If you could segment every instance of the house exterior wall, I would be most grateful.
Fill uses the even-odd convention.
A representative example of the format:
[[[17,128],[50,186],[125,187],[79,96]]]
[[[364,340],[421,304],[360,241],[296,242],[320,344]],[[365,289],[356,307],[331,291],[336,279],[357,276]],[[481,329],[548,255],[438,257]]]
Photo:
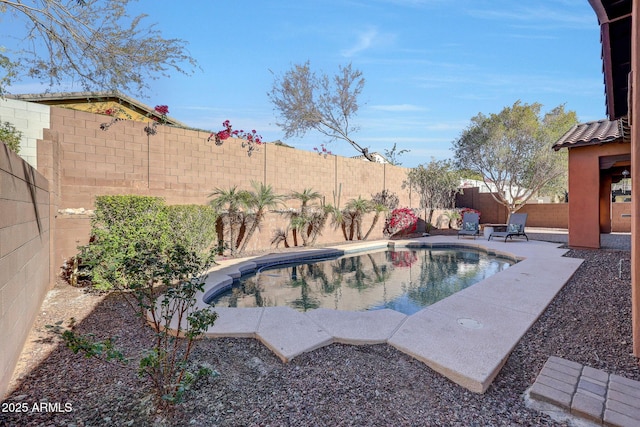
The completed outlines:
[[[600,157],[624,154],[629,154],[630,144],[617,143],[594,146],[573,147],[569,149],[569,245],[573,247],[594,248],[600,248],[601,214],[600,176]]]
[[[0,344],[0,396],[5,394],[16,363],[34,320],[51,282],[50,273],[50,220],[48,181],[24,160],[19,157],[0,142]]]
[[[38,168],[37,159],[37,141],[43,137],[43,129],[48,128],[50,121],[50,106],[9,99],[4,99],[0,98],[0,123],[9,122],[18,130],[22,132],[22,138],[20,150],[20,156],[28,162],[33,168]]]

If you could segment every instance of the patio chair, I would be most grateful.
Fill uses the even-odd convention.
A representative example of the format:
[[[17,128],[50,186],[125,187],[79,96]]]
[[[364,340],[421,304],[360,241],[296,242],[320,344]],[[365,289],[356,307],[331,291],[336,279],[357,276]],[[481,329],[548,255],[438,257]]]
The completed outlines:
[[[473,236],[474,240],[476,236],[480,235],[479,218],[479,214],[475,213],[464,213],[462,223],[462,228],[458,232],[458,240],[461,235],[466,236]]]
[[[504,237],[506,243],[507,238],[512,239],[515,237],[525,237],[528,242],[529,239],[525,232],[525,227],[527,216],[529,214],[524,213],[516,214],[518,213],[513,213],[509,216],[509,220],[505,231],[495,231],[491,233],[488,239],[489,241],[493,237]]]

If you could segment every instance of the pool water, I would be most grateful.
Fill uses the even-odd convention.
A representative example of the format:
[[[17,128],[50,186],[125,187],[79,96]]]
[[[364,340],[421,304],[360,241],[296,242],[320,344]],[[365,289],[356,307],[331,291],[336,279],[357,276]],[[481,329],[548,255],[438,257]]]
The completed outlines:
[[[509,259],[489,255],[484,252],[468,249],[450,248],[436,249],[423,248],[419,249],[385,250],[354,254],[328,260],[284,265],[263,268],[256,273],[244,276],[235,281],[232,288],[213,298],[210,303],[218,307],[255,307],[288,306],[303,312],[321,307],[340,310],[357,311],[375,310],[388,308],[410,315],[432,304],[507,268],[515,262]]]

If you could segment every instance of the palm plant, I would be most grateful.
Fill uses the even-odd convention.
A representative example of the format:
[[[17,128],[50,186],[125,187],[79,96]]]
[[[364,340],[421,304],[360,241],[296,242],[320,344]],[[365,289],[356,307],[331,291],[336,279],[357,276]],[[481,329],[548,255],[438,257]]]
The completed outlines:
[[[244,214],[242,209],[246,207],[250,198],[249,192],[245,190],[238,190],[236,185],[228,189],[216,188],[208,197],[215,197],[210,203],[213,208],[223,217],[227,218],[229,226],[229,247],[232,255],[237,254],[237,238],[235,232],[244,221]]]
[[[350,227],[349,240],[353,240],[354,230],[356,233],[356,237],[358,240],[362,240],[362,222],[364,215],[373,209],[371,202],[359,196],[357,199],[352,199],[347,203],[346,208],[347,214],[350,219]]]
[[[309,226],[311,222],[311,219],[308,213],[309,203],[313,201],[321,198],[321,194],[309,188],[305,188],[302,192],[297,192],[295,191],[291,193],[290,198],[298,200],[301,202],[301,206],[299,215],[293,218],[291,224],[293,229],[297,230],[299,233],[303,242],[303,246],[307,246],[309,238]]]
[[[388,209],[384,204],[378,203],[373,203],[372,201],[372,209],[375,213],[372,223],[369,229],[365,235],[362,240],[367,240],[368,237],[375,227],[380,218],[381,214],[388,211]]]
[[[266,210],[275,208],[282,203],[283,197],[275,193],[270,185],[267,185],[253,181],[252,182],[253,191],[248,191],[247,194],[246,206],[255,210],[253,214],[253,220],[240,248],[239,252],[243,252],[245,250],[249,240],[259,227],[263,219]]]

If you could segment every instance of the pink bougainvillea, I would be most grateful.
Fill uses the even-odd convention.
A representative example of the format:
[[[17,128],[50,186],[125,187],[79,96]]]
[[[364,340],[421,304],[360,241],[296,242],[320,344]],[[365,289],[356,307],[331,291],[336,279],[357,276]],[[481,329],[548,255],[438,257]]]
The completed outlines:
[[[416,231],[417,228],[418,218],[411,208],[398,208],[393,210],[391,214],[387,219],[385,223],[384,231],[383,231],[386,236],[391,236],[400,232],[407,234]]]
[[[232,137],[243,140],[241,144],[243,148],[247,148],[249,157],[252,153],[256,149],[256,145],[260,145],[263,143],[262,136],[258,134],[256,130],[252,130],[251,132],[246,132],[243,130],[233,130],[232,126],[229,120],[225,120],[222,124],[224,128],[217,132],[212,132],[206,141],[214,140],[216,145],[222,145],[224,141]]]
[[[165,116],[169,114],[169,107],[166,105],[156,105],[154,108],[155,111],[159,114],[163,116]]]
[[[316,147],[314,147],[314,151],[315,151],[320,155],[321,155],[326,158],[327,156],[332,154],[332,152],[328,150],[324,143],[322,145],[321,143],[321,148],[319,149]]]

